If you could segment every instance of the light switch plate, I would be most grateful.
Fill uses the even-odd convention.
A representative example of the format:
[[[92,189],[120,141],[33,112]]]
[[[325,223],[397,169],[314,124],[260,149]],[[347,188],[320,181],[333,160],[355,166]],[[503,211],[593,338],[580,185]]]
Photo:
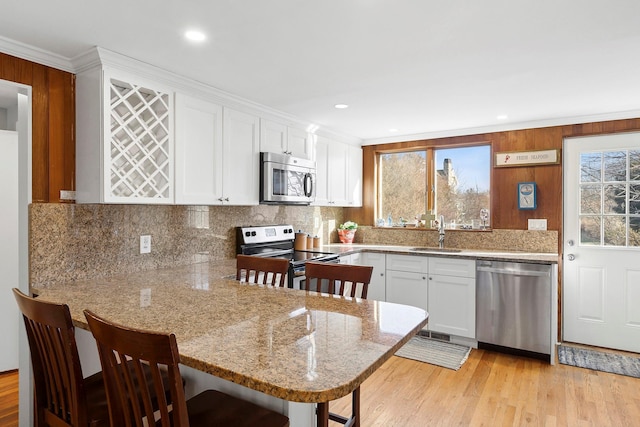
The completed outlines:
[[[528,230],[544,231],[547,230],[547,219],[528,219]]]

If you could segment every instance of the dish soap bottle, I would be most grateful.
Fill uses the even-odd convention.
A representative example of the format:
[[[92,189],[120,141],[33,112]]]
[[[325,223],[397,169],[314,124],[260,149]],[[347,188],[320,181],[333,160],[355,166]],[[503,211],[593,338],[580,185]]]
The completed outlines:
[[[392,218],[391,213],[389,213],[387,219],[387,225],[388,227],[392,227],[393,226],[393,222]]]

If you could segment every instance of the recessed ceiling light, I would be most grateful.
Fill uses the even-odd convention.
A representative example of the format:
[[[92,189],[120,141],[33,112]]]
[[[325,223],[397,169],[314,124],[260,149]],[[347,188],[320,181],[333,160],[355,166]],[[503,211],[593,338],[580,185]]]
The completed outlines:
[[[509,117],[507,116],[509,115],[503,114],[496,116],[496,119],[501,120],[505,120]]]
[[[347,104],[336,104],[333,106],[337,109],[345,109],[349,107]]]
[[[398,132],[398,129],[396,128],[391,128],[387,131],[392,132]]]
[[[201,42],[205,40],[206,36],[203,32],[195,30],[190,30],[185,32],[185,36],[188,40],[197,42]]]

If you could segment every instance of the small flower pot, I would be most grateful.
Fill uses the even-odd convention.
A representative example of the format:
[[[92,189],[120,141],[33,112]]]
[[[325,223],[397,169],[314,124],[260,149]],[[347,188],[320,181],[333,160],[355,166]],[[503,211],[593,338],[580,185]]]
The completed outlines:
[[[342,243],[352,243],[355,235],[356,230],[342,229],[344,230],[338,229],[338,234],[339,238]]]

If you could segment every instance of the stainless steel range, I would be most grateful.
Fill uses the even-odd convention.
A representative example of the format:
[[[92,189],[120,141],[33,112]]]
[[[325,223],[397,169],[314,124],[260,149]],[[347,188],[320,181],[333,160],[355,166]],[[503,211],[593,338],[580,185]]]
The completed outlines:
[[[304,279],[304,266],[307,261],[339,263],[339,255],[332,253],[294,250],[295,231],[292,225],[270,225],[268,226],[253,226],[237,227],[236,232],[237,254],[252,255],[256,256],[285,258],[290,261],[288,277],[288,287],[293,288],[299,288],[299,281]]]

